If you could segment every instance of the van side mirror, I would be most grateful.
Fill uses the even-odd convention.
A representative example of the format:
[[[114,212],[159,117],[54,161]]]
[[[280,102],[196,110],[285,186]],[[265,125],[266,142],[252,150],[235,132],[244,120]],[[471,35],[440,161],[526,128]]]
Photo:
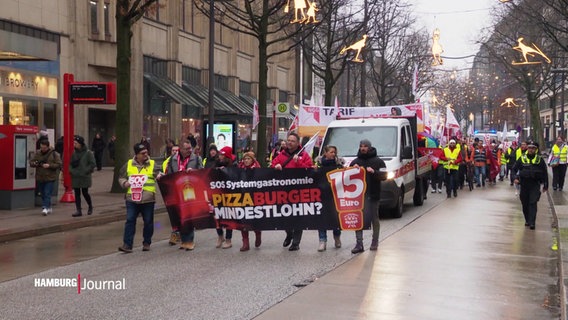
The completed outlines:
[[[405,146],[402,151],[402,159],[413,159],[413,150],[411,146]]]

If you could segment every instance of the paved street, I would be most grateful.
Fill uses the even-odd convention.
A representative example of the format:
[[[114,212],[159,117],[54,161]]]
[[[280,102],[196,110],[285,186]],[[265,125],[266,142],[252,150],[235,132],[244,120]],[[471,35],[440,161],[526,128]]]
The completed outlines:
[[[558,254],[551,248],[555,241],[553,212],[546,201],[541,201],[536,232],[524,228],[519,206],[509,185],[500,184],[483,190],[462,191],[457,199],[446,199],[444,194],[430,194],[424,208],[408,206],[403,219],[383,219],[379,250],[354,256],[349,252],[354,243],[353,233],[346,233],[342,236],[344,247],[338,250],[330,248],[322,254],[316,251],[318,239],[315,231],[305,231],[300,252],[290,252],[282,248],[283,231],[263,232],[263,247],[244,253],[239,252],[240,234],[235,232],[233,249],[225,250],[213,248],[216,236],[213,230],[198,230],[196,251],[184,252],[167,245],[167,216],[158,213],[155,241],[150,252],[142,252],[138,246],[133,254],[126,255],[116,252],[122,233],[122,221],[8,242],[0,246],[0,259],[3,281],[0,285],[0,298],[4,303],[1,319],[31,318],[118,319],[186,318],[191,319],[493,319],[559,319],[562,299],[558,297]],[[77,295],[77,288],[38,288],[33,285],[42,279],[76,279],[79,274],[90,282],[125,280],[126,290],[84,290]],[[140,230],[135,241],[140,241]]]

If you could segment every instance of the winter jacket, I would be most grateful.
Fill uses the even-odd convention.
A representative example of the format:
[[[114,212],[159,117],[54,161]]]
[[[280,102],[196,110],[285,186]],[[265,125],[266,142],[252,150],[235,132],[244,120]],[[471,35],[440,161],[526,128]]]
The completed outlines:
[[[58,177],[59,169],[61,168],[62,162],[60,156],[53,148],[49,148],[49,149],[45,154],[41,150],[37,150],[33,157],[30,161],[30,166],[36,169],[35,177],[37,182],[43,182],[56,181]],[[43,168],[44,163],[49,163],[49,168]]]
[[[350,163],[350,167],[351,166],[357,165],[365,168],[370,167],[375,170],[373,174],[366,172],[367,194],[370,198],[378,200],[380,199],[381,187],[381,181],[386,180],[387,175],[385,162],[377,156],[376,148],[371,147],[367,154],[362,154],[359,150],[356,158]]]
[[[298,154],[298,161],[290,160],[283,168],[311,168],[313,165],[312,160],[309,154],[304,151],[298,152],[302,149],[299,146],[298,149],[292,153],[287,149],[283,150],[273,159],[271,163],[271,167],[274,168],[278,164],[283,165],[288,159],[288,158],[292,157],[296,154]]]
[[[92,185],[92,173],[96,165],[94,156],[92,152],[90,151],[84,145],[79,149],[74,149],[71,159],[69,167],[69,171],[72,179],[72,188],[90,188]]]

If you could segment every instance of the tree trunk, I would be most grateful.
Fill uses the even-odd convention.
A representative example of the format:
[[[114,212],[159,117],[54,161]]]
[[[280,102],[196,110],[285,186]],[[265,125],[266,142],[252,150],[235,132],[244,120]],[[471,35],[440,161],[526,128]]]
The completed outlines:
[[[119,3],[117,3],[117,87],[116,122],[116,127],[115,127],[117,139],[115,147],[115,163],[113,181],[111,189],[111,193],[120,193],[124,191],[118,183],[119,172],[121,167],[125,164],[129,157],[130,145],[129,147],[130,135],[130,87],[131,65],[131,43],[132,33],[131,29],[132,25],[131,22],[119,14]]]
[[[257,142],[256,151],[257,159],[263,167],[266,167],[266,153],[267,148],[266,131],[267,126],[266,122],[271,118],[266,116],[267,114],[267,87],[268,89],[267,80],[268,74],[267,59],[267,49],[268,49],[265,34],[259,38],[259,84],[258,88],[260,122],[259,123],[257,133]]]

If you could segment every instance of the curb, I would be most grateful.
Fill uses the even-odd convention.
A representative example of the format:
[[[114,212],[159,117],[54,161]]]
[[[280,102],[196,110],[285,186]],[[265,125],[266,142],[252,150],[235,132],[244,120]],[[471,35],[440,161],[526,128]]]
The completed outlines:
[[[562,236],[560,231],[561,227],[561,223],[558,217],[555,206],[554,202],[550,193],[547,191],[547,197],[552,213],[554,220],[554,224],[552,227],[555,234],[556,239],[553,239],[553,244],[556,244],[557,248],[558,260],[557,264],[558,272],[558,289],[561,315],[560,319],[566,319],[566,308],[567,304],[566,287],[564,281],[564,272],[563,247],[562,245],[563,241]]]
[[[86,227],[101,225],[110,223],[120,221],[125,219],[125,212],[123,208],[119,210],[108,211],[103,214],[88,216],[76,220],[54,225],[41,227],[32,229],[28,228],[21,228],[8,230],[8,232],[0,235],[0,243],[12,241],[59,232],[61,232],[78,229]],[[161,214],[166,213],[166,207],[162,205],[155,208],[154,214]]]

